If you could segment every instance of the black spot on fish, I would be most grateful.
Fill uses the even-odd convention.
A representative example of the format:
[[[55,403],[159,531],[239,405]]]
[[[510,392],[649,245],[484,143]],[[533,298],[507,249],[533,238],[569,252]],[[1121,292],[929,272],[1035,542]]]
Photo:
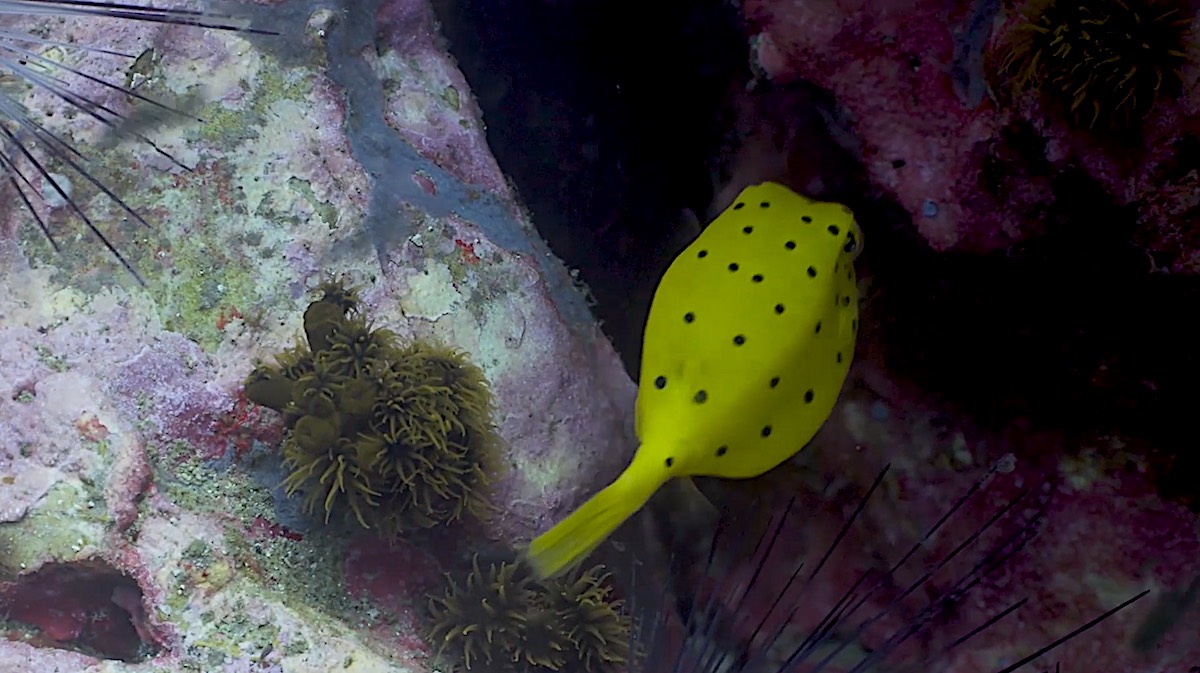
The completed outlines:
[[[669,468],[673,466],[674,462],[674,461],[673,457],[669,457],[665,459],[665,465]]]
[[[745,206],[744,202],[738,202],[732,207],[736,210],[740,210]]]
[[[814,398],[814,392],[811,388],[805,392],[804,397],[804,403],[811,403]]]
[[[816,324],[815,329],[815,333],[820,333],[822,326],[822,324],[819,320]]]
[[[667,380],[665,376],[660,375],[655,379],[654,384],[656,388],[661,390],[665,388],[667,384]]]
[[[756,283],[762,282],[764,278],[761,274],[754,274],[756,275],[752,276],[752,281]]]
[[[814,220],[809,216],[802,216],[801,218],[802,222],[806,223],[810,223]]]
[[[840,269],[840,263],[835,263],[834,272],[838,272]]]
[[[776,376],[771,379],[769,384],[771,388],[773,388],[777,387],[780,382],[780,377]]]
[[[785,248],[789,250],[794,250],[796,247],[796,243],[793,241],[787,241],[785,244]]]
[[[762,438],[766,438],[770,436],[772,432],[771,426],[767,425],[762,428],[761,433]]]
[[[725,455],[728,450],[728,446],[719,446],[716,451],[716,456],[720,457]]]
[[[807,268],[807,273],[810,278],[815,278],[817,274],[815,267],[811,266]]]
[[[843,356],[841,352],[837,352],[837,363],[841,364],[843,360]]]
[[[707,400],[707,394],[705,390],[699,390],[694,396],[694,401],[698,404],[704,404]]]
[[[738,264],[736,263],[729,263],[728,268],[731,272],[735,272],[740,268]]]
[[[852,322],[852,331],[856,331],[858,323],[857,319],[853,319]]]
[[[690,312],[686,312],[683,317],[685,323],[692,323],[695,319],[694,313]]]
[[[760,207],[765,209],[770,207],[770,203],[766,201],[764,201],[760,203]]]
[[[697,254],[698,259],[699,258],[704,258],[708,255],[708,251],[706,250],[700,250]]]
[[[841,303],[843,307],[848,307],[850,303],[850,298],[848,295],[843,297],[842,296]]]
[[[739,334],[735,336],[733,340],[735,345],[739,346],[744,345],[746,340],[744,336]]]
[[[851,232],[847,234],[845,246],[844,244],[843,248],[844,252],[848,253],[853,252],[857,249],[857,242],[855,234]]]
[[[832,235],[836,236],[840,233],[840,229],[835,225],[830,225],[826,228]]]
[[[743,233],[747,234],[751,234],[753,231],[753,227],[751,226],[747,226],[743,227]]]
[[[774,308],[776,314],[781,314],[783,313],[785,309],[784,305],[780,304],[776,304]]]

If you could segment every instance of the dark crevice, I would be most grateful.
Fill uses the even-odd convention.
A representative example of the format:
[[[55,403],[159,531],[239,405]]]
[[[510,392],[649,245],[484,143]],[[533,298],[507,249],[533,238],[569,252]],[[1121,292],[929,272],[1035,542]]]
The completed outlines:
[[[1190,418],[1195,382],[1200,375],[1200,324],[1186,319],[1188,307],[1200,305],[1200,278],[1154,274],[1146,251],[1130,243],[1135,229],[1134,211],[1118,206],[1081,172],[1066,172],[1054,180],[1055,204],[1045,220],[1045,235],[989,255],[934,253],[901,228],[876,227],[866,249],[878,291],[868,308],[871,346],[882,350],[889,374],[938,395],[945,407],[966,414],[992,430],[1003,431],[1024,418],[1039,428],[1058,430],[1082,440],[1104,435],[1139,438],[1162,454],[1151,456],[1162,494],[1200,508],[1194,475],[1200,467],[1194,456]],[[1059,448],[1070,454],[1078,445]]]
[[[501,167],[515,184],[540,233],[559,257],[579,272],[597,301],[594,311],[631,371],[636,374],[642,326],[655,282],[679,246],[679,227],[684,209],[703,214],[712,199],[710,170],[730,117],[726,98],[731,84],[748,80],[747,43],[736,8],[723,0],[673,1],[657,4],[649,15],[643,3],[616,1],[536,2],[509,0],[438,0],[435,5],[451,50],[480,103],[488,129],[488,141]]]
[[[103,561],[90,560],[68,563],[50,563],[33,572],[0,585],[0,612],[5,615],[10,626],[7,638],[20,637],[25,643],[40,647],[67,649],[102,658],[140,663],[161,649],[147,623],[141,587],[132,579]],[[10,627],[18,623],[30,629],[27,634]]]

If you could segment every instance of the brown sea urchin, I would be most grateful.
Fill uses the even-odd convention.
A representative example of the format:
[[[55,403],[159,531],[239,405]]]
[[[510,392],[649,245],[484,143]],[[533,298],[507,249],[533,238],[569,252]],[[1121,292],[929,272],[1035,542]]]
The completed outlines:
[[[393,332],[371,327],[361,312],[356,292],[337,282],[327,282],[319,288],[323,295],[305,310],[304,325],[307,341],[277,355],[275,365],[258,365],[244,384],[248,399],[283,413],[290,431],[281,450],[289,473],[283,484],[289,495],[303,492],[310,511],[320,509],[327,523],[336,510],[350,514],[361,525],[389,538],[406,530],[429,527],[459,519],[466,512],[481,514],[488,509],[481,493],[486,484],[484,465],[499,443],[492,422],[492,399],[483,373],[456,350],[420,341],[401,346]]]
[[[1061,103],[1071,124],[1085,128],[1120,130],[1132,128],[1161,98],[1178,96],[1182,89],[1182,68],[1187,61],[1193,12],[1184,0],[1094,0],[1086,3],[1051,0],[1035,0],[1025,12],[1025,19],[1014,28],[998,57],[998,75],[1008,79],[1016,90],[1035,89],[1047,98]]]
[[[429,637],[439,654],[450,653],[453,665],[468,670],[481,660],[513,673],[547,673],[554,671],[609,673],[628,660],[631,619],[623,610],[623,601],[612,599],[603,565],[565,578],[540,582],[533,579],[530,569],[517,561],[495,562],[482,569],[476,555],[466,579],[457,582],[451,574],[445,596],[430,598],[430,611],[433,623]]]

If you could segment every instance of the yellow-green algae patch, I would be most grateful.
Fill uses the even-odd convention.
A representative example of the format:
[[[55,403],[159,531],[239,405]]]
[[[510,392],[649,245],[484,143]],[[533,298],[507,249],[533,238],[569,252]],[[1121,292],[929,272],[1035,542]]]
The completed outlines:
[[[152,74],[138,73],[145,83],[138,92],[198,116],[202,121],[170,114],[148,136],[190,167],[191,171],[138,162],[149,155],[146,146],[125,143],[91,154],[87,169],[151,225],[145,228],[79,177],[68,174],[81,207],[146,280],[164,328],[184,334],[210,352],[223,341],[222,327],[232,318],[261,304],[261,288],[281,289],[285,283],[262,279],[284,278],[288,272],[284,245],[314,233],[297,231],[311,212],[326,232],[341,219],[336,204],[323,201],[312,190],[310,177],[300,173],[280,179],[277,152],[264,157],[264,143],[274,145],[285,126],[294,134],[296,113],[311,106],[313,72],[303,69],[285,69],[270,57],[253,53],[252,63],[215,75],[212,81],[180,68],[154,62]],[[24,227],[22,244],[30,258],[60,266],[73,284],[89,292],[123,277],[116,260],[97,251],[98,243],[68,207],[52,212],[51,223],[64,252],[55,254],[36,227]],[[312,162],[304,154],[315,150],[312,134],[303,134],[286,153],[300,171]],[[220,99],[235,87],[246,92],[234,107]],[[202,96],[211,102],[199,107],[189,102]],[[53,160],[49,170],[63,170]]]
[[[347,595],[341,565],[346,552],[345,536],[333,531],[306,531],[300,540],[270,534],[264,530],[264,522],[273,522],[276,516],[272,492],[240,470],[214,468],[198,456],[197,450],[185,441],[151,448],[151,462],[160,493],[187,511],[200,514],[219,515],[225,527],[220,554],[230,559],[238,574],[247,573],[279,594],[279,600],[290,607],[304,605],[341,619],[356,620],[363,618],[361,601]]]
[[[98,491],[80,479],[70,478],[55,483],[35,508],[18,521],[0,524],[0,566],[6,575],[14,575],[33,569],[46,560],[68,560],[88,556],[102,546],[109,519],[105,502]]]

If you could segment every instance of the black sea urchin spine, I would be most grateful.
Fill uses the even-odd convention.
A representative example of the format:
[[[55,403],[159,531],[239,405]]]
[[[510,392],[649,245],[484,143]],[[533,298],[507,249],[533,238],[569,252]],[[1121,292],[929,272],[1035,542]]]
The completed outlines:
[[[1030,601],[1022,597],[951,639],[947,634],[955,608],[986,578],[1001,567],[1033,538],[1045,514],[1050,495],[1032,499],[1030,490],[1023,490],[998,509],[944,556],[901,572],[952,517],[981,490],[996,468],[974,484],[898,561],[881,574],[860,573],[831,608],[799,634],[783,635],[801,611],[811,614],[815,588],[836,580],[821,575],[889,471],[885,467],[827,549],[809,570],[804,562],[790,561],[792,572],[782,590],[762,583],[768,563],[780,563],[771,555],[794,505],[794,498],[758,535],[726,511],[702,572],[686,583],[691,592],[675,598],[679,607],[674,613],[660,604],[644,604],[634,608],[637,622],[631,647],[638,659],[635,670],[644,673],[790,673],[894,671],[926,671],[988,629],[1015,614]],[[1094,627],[1150,592],[1144,591],[993,673],[1011,673]],[[751,575],[745,582],[730,581],[726,562],[749,559]],[[938,572],[967,560],[970,565],[933,589],[929,582]],[[853,647],[869,629],[881,642],[871,649]],[[902,648],[913,639],[925,639],[926,647]],[[656,594],[634,587],[633,594],[643,600]],[[748,609],[750,604],[769,605],[765,612]],[[934,631],[939,638],[926,638]]]
[[[70,210],[139,283],[144,285],[142,278],[70,192],[54,176],[52,161],[91,185],[137,223],[149,227],[143,217],[89,170],[87,157],[66,138],[46,127],[15,98],[0,90],[0,173],[57,253],[60,249],[46,221],[33,203],[44,198],[48,190]],[[0,76],[50,93],[119,135],[143,142],[184,170],[190,170],[144,135],[133,130],[126,115],[94,99],[76,93],[72,82],[89,81],[121,93],[128,100],[137,100],[166,112],[188,118],[194,117],[144,96],[123,85],[114,83],[39,54],[36,50],[40,45],[133,58],[137,55],[125,54],[94,45],[81,45],[51,40],[31,34],[0,29]],[[79,0],[0,0],[0,20],[5,16],[76,16],[182,25],[259,34],[274,34],[251,26],[245,18],[232,14],[183,9],[161,9],[126,3]],[[45,186],[41,191],[34,185],[40,180]]]

